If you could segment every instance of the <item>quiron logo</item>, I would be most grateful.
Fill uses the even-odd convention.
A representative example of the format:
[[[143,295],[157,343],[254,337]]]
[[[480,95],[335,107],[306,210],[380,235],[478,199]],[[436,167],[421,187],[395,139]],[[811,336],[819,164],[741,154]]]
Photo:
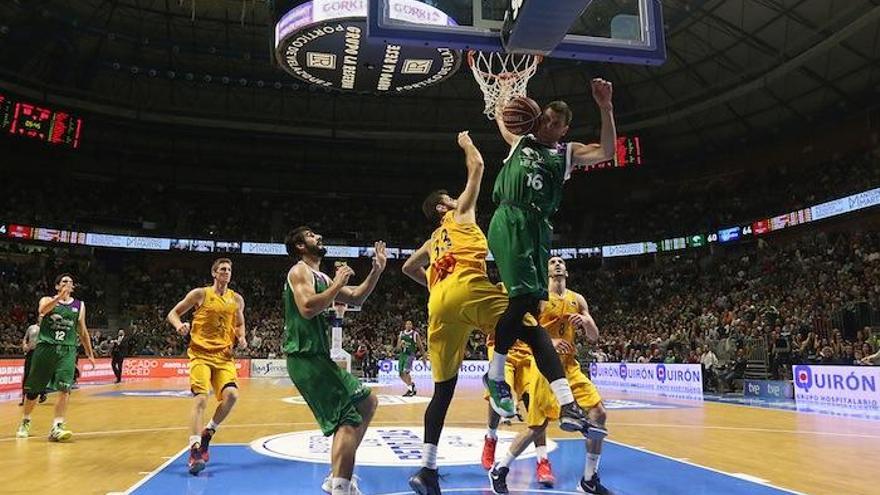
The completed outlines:
[[[369,428],[358,451],[358,465],[401,467],[401,466],[416,467],[421,466],[424,426],[400,426],[395,427]],[[329,464],[332,438],[325,437],[318,429],[270,436],[257,439],[250,444],[252,450],[267,456],[296,461]],[[438,447],[438,466],[447,466],[479,464],[485,429],[446,427],[443,432]],[[507,431],[498,431],[499,444],[496,450],[502,456],[517,433]],[[532,444],[519,458],[535,458],[534,448]],[[557,444],[548,438],[547,443],[548,452],[557,449]]]

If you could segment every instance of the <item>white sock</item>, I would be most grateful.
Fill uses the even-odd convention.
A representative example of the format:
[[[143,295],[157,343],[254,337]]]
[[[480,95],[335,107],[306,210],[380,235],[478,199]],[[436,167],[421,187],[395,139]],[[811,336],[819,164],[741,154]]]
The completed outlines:
[[[437,445],[433,444],[425,443],[423,446],[422,462],[422,466],[427,468],[437,470]]]
[[[567,379],[563,378],[560,378],[550,383],[550,386],[557,399],[558,403],[562,406],[574,402],[574,397]]]
[[[201,439],[202,438],[198,435],[191,435],[189,438],[189,443],[190,447],[191,447],[196,444],[200,443]]]
[[[55,417],[53,421],[53,427],[56,427],[63,423],[64,421],[63,417]]]
[[[547,459],[547,449],[546,445],[542,446],[536,446],[536,450],[537,456],[539,460],[546,459]]]
[[[497,440],[497,429],[491,428],[489,428],[486,435],[489,439],[496,440]]]
[[[586,458],[586,462],[584,470],[584,478],[589,481],[592,477],[598,470],[600,458],[600,454],[594,454],[588,453]]]
[[[509,467],[516,458],[509,450],[508,452],[502,460],[498,464],[499,467]]]
[[[23,421],[29,421],[31,420],[31,416],[29,414],[27,415],[23,415]]]
[[[351,482],[347,479],[335,477],[331,479],[331,491],[332,495],[349,495]]]
[[[498,381],[502,381],[505,379],[504,372],[507,356],[506,354],[502,354],[495,352],[489,364],[488,376],[490,380]]]
[[[211,429],[216,431],[219,427],[220,426],[218,422],[217,424],[213,419],[211,420],[210,420],[206,427],[207,429]]]

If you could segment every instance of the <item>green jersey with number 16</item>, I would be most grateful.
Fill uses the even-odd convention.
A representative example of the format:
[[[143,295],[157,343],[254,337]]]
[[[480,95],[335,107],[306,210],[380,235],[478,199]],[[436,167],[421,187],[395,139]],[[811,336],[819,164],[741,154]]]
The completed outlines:
[[[537,211],[545,218],[549,218],[558,208],[562,198],[562,188],[565,181],[569,178],[571,170],[571,148],[568,142],[549,147],[537,142],[533,135],[525,135],[513,144],[511,151],[496,179],[493,192],[493,200],[497,205],[510,204]]]

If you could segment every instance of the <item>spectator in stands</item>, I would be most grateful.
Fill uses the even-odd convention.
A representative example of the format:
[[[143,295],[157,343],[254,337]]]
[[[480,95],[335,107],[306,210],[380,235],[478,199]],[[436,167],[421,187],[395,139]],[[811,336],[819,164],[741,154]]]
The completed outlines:
[[[737,350],[735,359],[728,371],[723,378],[723,382],[724,382],[728,391],[734,391],[737,389],[735,381],[744,379],[747,365],[748,362],[743,347]]]
[[[717,357],[710,347],[706,347],[703,351],[700,358],[700,363],[704,378],[703,382],[704,386],[704,390],[715,390],[717,387],[717,379],[716,370],[718,366],[718,361]]]

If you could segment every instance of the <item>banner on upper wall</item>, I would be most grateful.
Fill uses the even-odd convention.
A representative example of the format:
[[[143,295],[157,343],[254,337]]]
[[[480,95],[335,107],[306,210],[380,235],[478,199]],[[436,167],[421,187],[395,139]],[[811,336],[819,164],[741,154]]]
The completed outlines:
[[[880,382],[880,367],[872,366],[833,366],[811,365],[797,365],[793,367],[793,372],[796,402],[800,405],[813,405],[852,410],[873,411],[880,411],[880,391],[877,386]]]
[[[459,371],[459,380],[481,379],[484,374],[488,372],[488,361],[480,360],[466,360],[462,362]],[[387,359],[379,361],[378,365],[379,369],[377,378],[381,381],[395,380],[399,378],[398,364],[398,360],[392,360]],[[412,362],[411,375],[413,379],[432,379],[431,369],[431,361],[425,362],[417,359]]]
[[[599,388],[600,392],[603,388],[657,394],[667,397],[702,400],[703,392],[701,366],[697,364],[631,363],[591,363],[589,368],[592,382]]]
[[[785,381],[757,380],[744,380],[744,396],[749,397],[753,397],[773,399],[790,399],[794,398],[793,382]]]

